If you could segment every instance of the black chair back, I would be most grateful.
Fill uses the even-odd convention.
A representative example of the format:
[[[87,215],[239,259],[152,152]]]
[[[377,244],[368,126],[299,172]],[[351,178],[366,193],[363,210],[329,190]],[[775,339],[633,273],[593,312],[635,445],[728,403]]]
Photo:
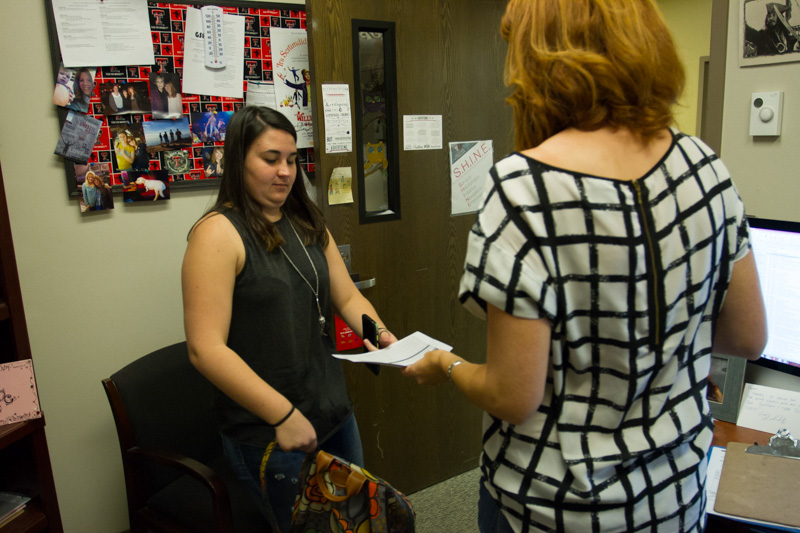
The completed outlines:
[[[212,531],[216,532],[241,531],[270,531],[267,522],[242,482],[238,480],[223,456],[221,440],[217,430],[213,412],[214,387],[190,362],[186,342],[181,342],[155,351],[131,363],[103,381],[115,419],[122,454],[132,531]]]

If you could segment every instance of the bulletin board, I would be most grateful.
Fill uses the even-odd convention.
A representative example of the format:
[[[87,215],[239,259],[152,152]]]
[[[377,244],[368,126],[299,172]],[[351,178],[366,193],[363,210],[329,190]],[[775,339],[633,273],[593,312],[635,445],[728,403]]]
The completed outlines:
[[[224,12],[245,17],[244,68],[243,90],[246,96],[248,81],[273,82],[273,74],[270,44],[270,27],[306,29],[306,13],[303,5],[225,0],[210,1],[197,0],[185,2],[147,2],[155,60],[155,65],[97,66],[94,88],[87,115],[103,122],[88,163],[83,165],[64,159],[68,192],[72,196],[80,195],[80,182],[88,167],[107,169],[110,182],[115,190],[123,186],[123,174],[118,165],[112,141],[112,130],[130,123],[132,129],[154,119],[151,113],[104,116],[100,90],[111,82],[141,86],[149,82],[151,72],[181,76],[183,64],[184,23],[187,8],[211,5],[222,7]],[[169,188],[217,186],[220,178],[208,177],[204,171],[204,160],[215,146],[223,146],[224,141],[205,138],[195,135],[195,130],[200,130],[200,121],[212,114],[221,118],[221,122],[244,105],[244,99],[190,94],[182,93],[183,116],[187,119],[192,132],[191,144],[183,149],[184,155],[172,150],[149,154],[149,170],[169,170]],[[54,76],[54,81],[61,64],[60,48],[51,0],[45,0]],[[298,150],[303,170],[312,178],[314,171],[314,152],[312,148]],[[61,125],[66,121],[67,110],[57,107]],[[55,135],[52,140],[54,147],[58,139]]]

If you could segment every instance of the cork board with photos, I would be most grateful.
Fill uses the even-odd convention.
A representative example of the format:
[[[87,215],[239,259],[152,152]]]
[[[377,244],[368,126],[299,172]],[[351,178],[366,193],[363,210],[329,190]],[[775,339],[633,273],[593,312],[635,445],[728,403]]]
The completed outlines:
[[[222,172],[221,156],[227,122],[232,114],[244,105],[244,98],[188,94],[181,91],[184,54],[184,27],[188,7],[220,6],[227,13],[245,17],[243,94],[247,93],[247,83],[273,83],[273,69],[270,44],[270,28],[306,28],[306,14],[302,5],[231,1],[203,2],[147,2],[147,7],[155,60],[154,65],[105,66],[65,69],[62,64],[51,0],[46,0],[56,92],[68,86],[71,103],[58,108],[62,126],[68,119],[69,114],[82,113],[86,118],[100,121],[99,133],[86,161],[63,158],[69,195],[80,195],[82,185],[89,170],[117,190],[129,184],[132,178],[144,172],[164,176],[169,188],[216,186]],[[311,176],[314,171],[314,148],[300,148],[299,153],[303,170]],[[93,83],[85,102],[72,98],[72,90],[79,92],[81,80],[89,81],[90,75]],[[129,143],[127,151],[133,162],[126,162],[120,155],[119,146],[123,139]]]

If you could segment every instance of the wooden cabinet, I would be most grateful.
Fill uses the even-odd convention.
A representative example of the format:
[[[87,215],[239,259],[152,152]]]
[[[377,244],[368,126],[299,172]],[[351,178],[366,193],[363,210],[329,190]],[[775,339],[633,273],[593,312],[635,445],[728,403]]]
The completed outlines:
[[[0,529],[0,533],[47,532],[63,532],[45,433],[45,420],[43,416],[36,419],[0,426],[0,491],[19,492],[31,497],[23,513]],[[2,174],[0,169],[0,363],[32,358],[19,283]]]

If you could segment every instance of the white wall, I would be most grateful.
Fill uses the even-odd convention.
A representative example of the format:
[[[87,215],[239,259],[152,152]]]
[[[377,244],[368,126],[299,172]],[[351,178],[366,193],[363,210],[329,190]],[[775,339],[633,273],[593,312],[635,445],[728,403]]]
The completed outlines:
[[[693,136],[696,132],[700,61],[700,57],[709,55],[711,26],[711,0],[657,0],[659,7],[672,34],[686,73],[686,82],[684,91],[674,109],[675,120],[679,129],[684,132]]]
[[[730,0],[722,144],[721,157],[731,172],[749,214],[781,220],[800,221],[800,130],[800,62],[740,68],[737,60],[741,49],[739,41],[739,0]],[[749,135],[750,101],[752,92],[784,91],[784,110],[781,136],[777,138],[754,138]],[[749,364],[745,381],[800,392],[800,378]]]
[[[739,0],[730,0],[722,146],[722,158],[731,171],[749,214],[763,217],[795,221],[800,220],[798,205],[800,201],[800,121],[800,62],[796,62],[741,68],[737,64],[741,47],[739,41]],[[752,92],[764,92],[769,91],[784,91],[784,111],[782,125],[782,135],[777,138],[754,138],[749,135],[750,101]]]
[[[120,532],[128,529],[121,459],[112,417],[100,380],[147,352],[183,339],[180,269],[188,229],[213,199],[214,190],[174,191],[171,200],[152,205],[126,206],[117,195],[113,212],[80,215],[77,197],[68,197],[64,170],[60,158],[52,154],[59,134],[59,123],[52,103],[53,77],[43,0],[3,0],[0,4],[0,20],[4,21],[0,39],[0,71],[5,72],[0,100],[0,156],[36,374],[62,517],[66,532]]]
[[[35,366],[63,520],[67,532],[92,531],[114,532],[128,529],[120,456],[113,421],[99,380],[151,350],[183,339],[179,270],[188,228],[213,199],[212,190],[174,192],[172,199],[154,206],[124,206],[120,200],[112,212],[81,216],[76,198],[68,198],[62,161],[52,154],[60,130],[55,110],[51,104],[53,80],[43,1],[2,0],[0,10],[5,30],[0,32],[1,68],[5,75],[0,103],[0,154]],[[737,0],[731,0],[732,7],[722,156],[732,171],[751,214],[797,220],[800,185],[798,164],[800,115],[800,63],[739,69],[735,57]],[[756,143],[747,134],[749,93],[770,90],[785,90],[784,132],[778,141]]]

